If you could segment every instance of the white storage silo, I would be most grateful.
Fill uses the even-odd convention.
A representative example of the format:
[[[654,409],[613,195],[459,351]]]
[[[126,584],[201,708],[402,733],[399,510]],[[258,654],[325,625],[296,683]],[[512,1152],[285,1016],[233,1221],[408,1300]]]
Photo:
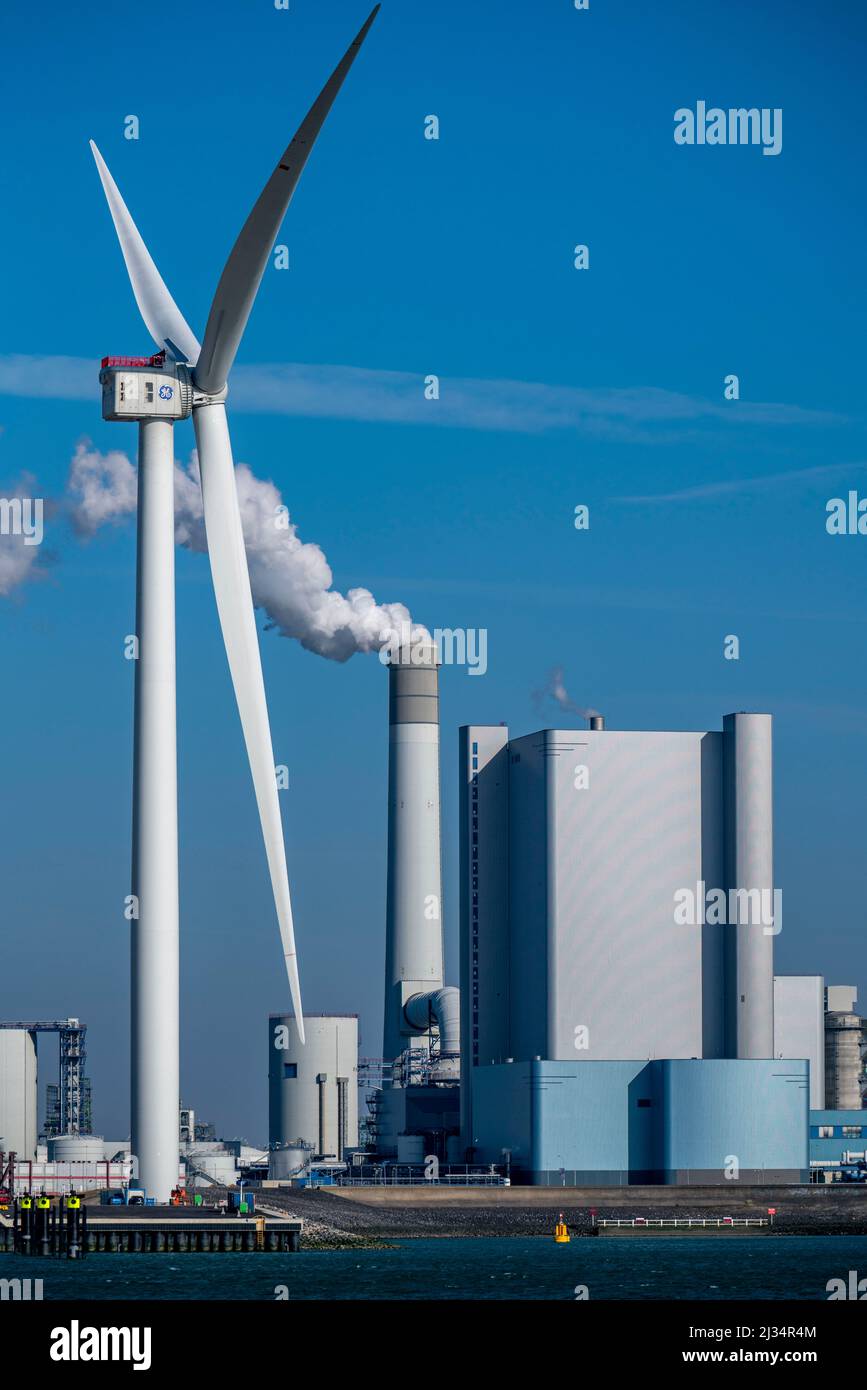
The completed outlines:
[[[220,1152],[191,1150],[186,1157],[188,1187],[209,1187],[208,1178],[220,1186],[233,1187],[237,1184],[238,1166],[235,1154],[228,1152]]]
[[[13,1151],[22,1159],[36,1159],[38,1119],[37,1060],[35,1034],[25,1029],[0,1029],[0,1146],[7,1152]]]
[[[61,1135],[48,1141],[48,1160],[55,1162],[87,1163],[93,1166],[104,1162],[104,1140],[99,1136]]]
[[[269,1154],[269,1178],[276,1180],[284,1180],[295,1179],[304,1176],[313,1154],[313,1149],[298,1143],[294,1143],[281,1148],[273,1149]]]
[[[311,1147],[315,1156],[342,1159],[347,1149],[358,1145],[358,1020],[357,1015],[305,1014],[306,1044],[300,1044],[294,1019],[291,1015],[270,1015],[269,1020],[269,1149],[273,1151],[300,1143]]]

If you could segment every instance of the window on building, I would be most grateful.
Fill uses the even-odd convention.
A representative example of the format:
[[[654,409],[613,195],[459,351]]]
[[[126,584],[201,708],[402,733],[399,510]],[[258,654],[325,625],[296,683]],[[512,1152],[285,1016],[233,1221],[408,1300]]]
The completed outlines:
[[[638,1108],[647,1108],[651,1107],[652,1103],[651,1099],[647,1098],[639,1098],[637,1101]]]
[[[148,381],[145,386],[146,394],[146,400],[148,403],[152,403],[154,399],[154,385],[152,381]]]
[[[472,753],[474,756],[478,754],[478,742],[472,742]]]
[[[862,1126],[858,1125],[842,1125],[842,1136],[848,1138],[860,1138],[862,1135]]]
[[[818,1128],[818,1138],[834,1138],[834,1126],[830,1125],[820,1125]]]
[[[292,1079],[297,1078],[297,1063],[284,1063],[284,1079]]]

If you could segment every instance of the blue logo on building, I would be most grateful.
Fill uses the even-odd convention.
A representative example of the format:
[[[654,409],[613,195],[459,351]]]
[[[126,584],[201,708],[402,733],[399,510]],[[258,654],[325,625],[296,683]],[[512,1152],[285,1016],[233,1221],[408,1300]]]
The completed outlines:
[[[159,389],[159,397],[164,400],[168,400],[172,399],[174,392],[172,387],[167,385],[162,385]]]

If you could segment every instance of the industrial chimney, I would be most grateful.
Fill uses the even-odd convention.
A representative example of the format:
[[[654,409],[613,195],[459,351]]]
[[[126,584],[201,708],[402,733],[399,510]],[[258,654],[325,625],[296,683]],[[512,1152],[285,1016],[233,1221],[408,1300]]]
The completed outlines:
[[[430,640],[400,647],[389,662],[389,755],[386,965],[383,1057],[392,1061],[419,1037],[419,1023],[429,1015],[415,1006],[413,1023],[404,1008],[413,995],[433,995],[443,988],[442,888],[440,846],[438,659],[436,646]]]

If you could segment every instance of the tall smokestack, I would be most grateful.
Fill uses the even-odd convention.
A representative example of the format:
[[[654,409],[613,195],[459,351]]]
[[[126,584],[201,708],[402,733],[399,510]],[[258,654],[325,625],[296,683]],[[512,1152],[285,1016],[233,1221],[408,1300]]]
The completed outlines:
[[[389,663],[389,754],[386,976],[383,1056],[391,1061],[420,1037],[404,1016],[404,1006],[411,995],[439,990],[443,984],[442,892],[440,846],[439,734],[437,649],[431,641],[402,646]]]
[[[771,715],[739,713],[724,716],[724,796],[725,804],[727,889],[765,897],[769,905],[774,899],[773,848],[772,723]],[[726,927],[727,1056],[745,1059],[762,1059],[773,1057],[773,958],[774,930],[763,921],[750,920],[756,913],[737,911],[738,920]]]

